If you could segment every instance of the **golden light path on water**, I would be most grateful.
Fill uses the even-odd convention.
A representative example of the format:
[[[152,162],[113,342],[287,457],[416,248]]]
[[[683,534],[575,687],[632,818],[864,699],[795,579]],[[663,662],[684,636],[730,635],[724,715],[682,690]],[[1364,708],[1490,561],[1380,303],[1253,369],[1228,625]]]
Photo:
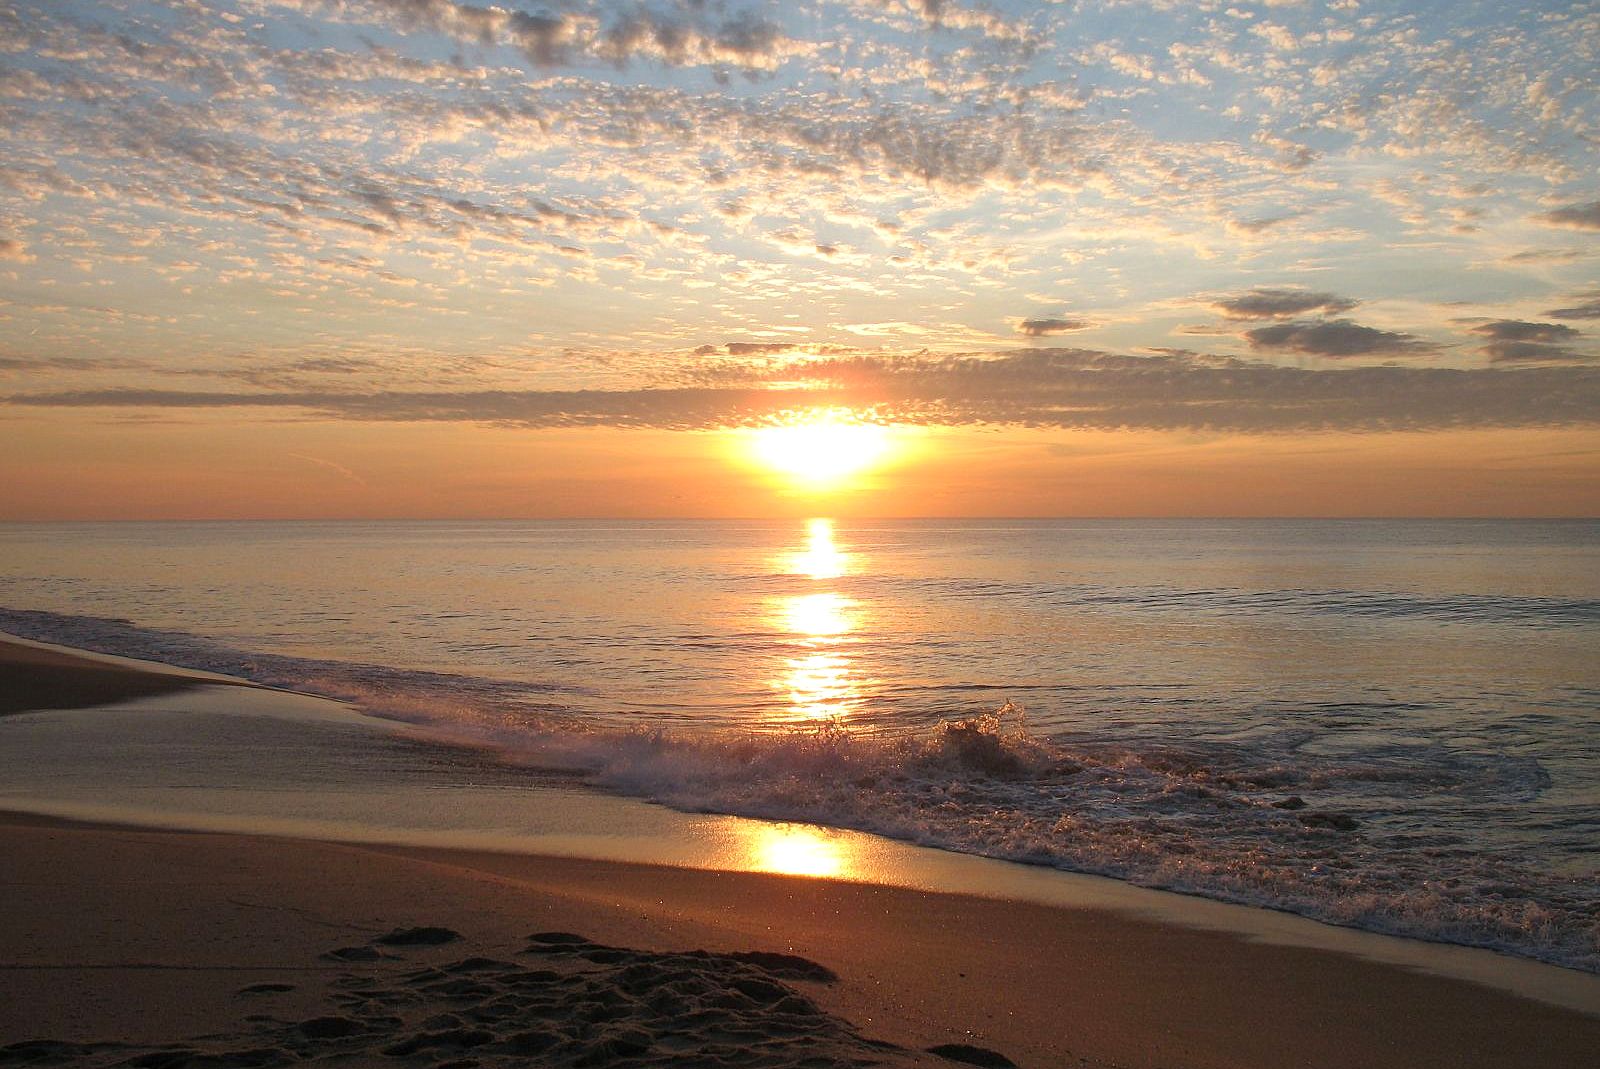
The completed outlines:
[[[834,579],[843,576],[848,571],[848,556],[837,547],[834,540],[834,528],[832,519],[814,518],[806,522],[807,541],[806,548],[789,556],[789,569],[795,574],[805,575],[817,580]]]
[[[797,654],[784,661],[786,671],[774,684],[788,695],[792,722],[800,724],[847,720],[862,701],[855,677],[857,672],[849,654],[850,635],[862,627],[865,613],[859,603],[834,589],[822,589],[775,598],[772,616],[778,627],[796,637]],[[805,548],[785,554],[779,561],[788,574],[804,577],[820,585],[848,574],[853,570],[851,556],[835,543],[833,522],[825,518],[807,521]]]

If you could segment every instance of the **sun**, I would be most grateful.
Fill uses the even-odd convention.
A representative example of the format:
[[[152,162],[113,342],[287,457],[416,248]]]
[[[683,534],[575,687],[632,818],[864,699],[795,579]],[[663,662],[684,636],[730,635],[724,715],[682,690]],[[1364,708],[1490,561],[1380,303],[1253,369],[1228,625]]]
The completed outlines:
[[[878,424],[860,421],[847,412],[823,411],[808,414],[793,421],[756,430],[752,437],[753,456],[767,467],[810,489],[831,489],[847,484],[851,479],[885,462],[893,451],[894,443],[890,428]]]

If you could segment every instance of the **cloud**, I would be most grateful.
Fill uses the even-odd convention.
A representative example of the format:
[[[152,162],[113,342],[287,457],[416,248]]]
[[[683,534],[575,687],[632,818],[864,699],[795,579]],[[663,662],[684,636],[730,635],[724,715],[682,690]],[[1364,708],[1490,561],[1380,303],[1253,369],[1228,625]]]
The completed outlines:
[[[1494,363],[1568,363],[1587,362],[1595,358],[1591,355],[1579,352],[1569,347],[1542,343],[1517,341],[1496,341],[1481,347],[1481,351]]]
[[[1595,38],[1600,15],[1501,19],[1491,48],[1468,4],[1420,21],[1382,4],[1284,14],[1286,54],[1206,4],[1118,0],[1086,22],[1067,5],[992,4],[992,0],[860,0],[793,7],[766,0],[266,0],[98,4],[0,3],[0,274],[34,253],[28,289],[71,312],[17,302],[0,312],[13,339],[36,329],[41,352],[148,356],[155,374],[180,374],[210,351],[373,352],[388,366],[361,372],[363,383],[417,384],[464,351],[527,354],[511,371],[451,377],[447,384],[619,386],[631,347],[685,347],[706,337],[784,337],[759,328],[779,303],[819,342],[857,335],[942,350],[1002,344],[972,324],[1001,324],[1018,344],[1051,345],[1084,306],[1138,348],[1172,340],[1164,310],[1199,293],[1227,335],[1286,325],[1255,348],[1346,354],[1419,351],[1412,336],[1317,321],[1355,314],[1356,301],[1322,289],[1377,295],[1373,277],[1427,271],[1429,295],[1482,298],[1480,266],[1523,246],[1494,225],[1475,238],[1450,234],[1451,223],[1578,212],[1595,159],[1589,68],[1570,42]],[[322,391],[331,371],[228,366],[231,388]],[[596,347],[625,354],[604,367],[565,354]],[[766,235],[796,236],[794,258],[772,257]],[[1405,198],[1384,202],[1381,183],[1343,179],[1383,172]],[[709,364],[780,354],[723,348]],[[1550,318],[1595,318],[1573,298]],[[130,374],[92,380],[158,386],[164,380]],[[718,86],[727,69],[750,75],[735,91]],[[1542,231],[1580,247],[1593,234]]]
[[[1569,205],[1540,214],[1536,218],[1549,225],[1573,229],[1588,230],[1600,230],[1600,199],[1589,202]]]
[[[1407,333],[1386,331],[1358,324],[1348,320],[1298,321],[1261,327],[1247,331],[1244,336],[1252,349],[1277,349],[1333,358],[1393,355],[1415,355],[1434,351],[1439,347]]]
[[[708,355],[721,351],[733,356],[781,354],[799,348],[798,343],[790,342],[727,342],[723,346],[703,345],[693,351],[698,355]]]
[[[1034,318],[1021,320],[1016,328],[1018,332],[1029,337],[1042,337],[1082,330],[1092,325],[1088,320],[1071,318]]]
[[[726,62],[753,68],[771,68],[785,53],[788,40],[777,25],[748,11],[740,12],[717,23],[699,27],[643,9],[622,15],[605,33],[602,54],[622,60],[642,53],[672,64],[690,62]]]
[[[123,358],[84,357],[65,355],[33,356],[17,356],[0,353],[0,372],[29,372],[38,371],[95,373],[110,371],[138,371],[153,370],[147,361]]]
[[[1258,288],[1240,295],[1211,301],[1211,306],[1226,318],[1244,320],[1287,318],[1315,311],[1333,314],[1350,310],[1357,305],[1357,301],[1329,293],[1277,288]]]
[[[1574,294],[1581,303],[1572,306],[1550,310],[1544,313],[1554,318],[1569,319],[1600,319],[1600,289]]]
[[[1582,335],[1577,329],[1560,324],[1507,320],[1498,320],[1472,326],[1469,331],[1490,340],[1480,350],[1494,363],[1558,362],[1563,363],[1587,361],[1593,357],[1573,349],[1565,343]]]
[[[1512,320],[1497,320],[1473,326],[1469,332],[1497,341],[1518,341],[1552,343],[1562,342],[1580,335],[1579,331],[1566,325]]]
[[[1228,219],[1225,224],[1227,230],[1232,234],[1249,237],[1258,237],[1279,226],[1296,218],[1296,214],[1286,214],[1250,219]]]
[[[588,5],[549,3],[540,13],[442,0],[275,0],[280,4],[333,11],[346,19],[386,19],[402,31],[426,30],[479,46],[505,45],[515,48],[539,67],[567,66],[592,56],[621,65],[635,59],[651,59],[672,66],[725,64],[752,69],[774,70],[787,56],[804,52],[806,47],[786,36],[777,24],[746,9],[728,14],[692,0],[667,5],[668,10],[629,3],[617,4],[610,16]],[[558,10],[568,6],[585,8],[577,11]]]
[[[8,261],[24,263],[34,262],[34,256],[29,253],[27,245],[19,239],[7,238],[0,238],[0,261]]]
[[[1180,353],[1138,357],[1076,348],[936,357],[860,355],[807,362],[800,368],[751,368],[729,371],[730,384],[656,389],[566,390],[199,392],[148,390],[88,390],[10,395],[0,403],[25,407],[172,409],[222,408],[307,411],[324,418],[361,421],[474,422],[533,428],[602,426],[701,429],[756,425],[815,407],[849,406],[869,418],[920,425],[998,425],[1114,429],[1190,429],[1247,432],[1329,431],[1368,432],[1467,427],[1600,426],[1600,368],[1571,366],[1473,370],[1379,366],[1311,370],[1237,361],[1205,362]],[[811,385],[770,388],[760,382],[786,379]]]
[[[1563,263],[1585,258],[1584,250],[1577,248],[1535,248],[1507,255],[1502,258],[1506,263]]]

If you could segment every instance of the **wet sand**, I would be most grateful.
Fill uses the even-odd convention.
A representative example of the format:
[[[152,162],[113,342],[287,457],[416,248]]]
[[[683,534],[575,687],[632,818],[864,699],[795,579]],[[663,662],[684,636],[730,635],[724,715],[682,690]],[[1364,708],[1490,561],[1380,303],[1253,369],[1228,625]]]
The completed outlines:
[[[16,814],[0,817],[0,880],[7,903],[0,931],[0,1048],[0,1064],[264,1065],[311,1061],[408,1066],[530,1064],[1000,1064],[1152,1067],[1585,1066],[1600,1047],[1600,1018],[1454,979],[1429,976],[1333,951],[1273,945],[1099,909],[1068,909],[849,882],[487,852],[334,843],[82,824]],[[0,662],[0,684],[44,688],[63,671],[99,672],[100,665],[12,657]],[[130,698],[153,681],[98,675],[94,687],[127,686]],[[405,936],[415,928],[445,929],[453,938]]]
[[[116,663],[111,659],[85,656],[12,640],[0,641],[0,715],[43,709],[76,709],[185,690],[197,685],[199,679],[177,673],[156,673]]]

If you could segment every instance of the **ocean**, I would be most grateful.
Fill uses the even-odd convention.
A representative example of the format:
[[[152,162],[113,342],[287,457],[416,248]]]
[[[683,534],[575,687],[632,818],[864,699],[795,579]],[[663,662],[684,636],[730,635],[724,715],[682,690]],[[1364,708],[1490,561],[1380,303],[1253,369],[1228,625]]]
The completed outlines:
[[[340,698],[442,753],[464,753],[498,785],[646,799],[674,809],[848,828],[951,851],[1082,872],[1384,932],[1490,948],[1600,972],[1600,521],[927,520],[818,521],[0,524],[0,630],[27,638],[247,677],[268,685]],[[0,802],[42,790],[44,759],[0,725]],[[332,786],[343,773],[299,749],[278,754],[284,783]],[[194,769],[126,772],[173,787]],[[390,778],[414,766],[381,758]]]

